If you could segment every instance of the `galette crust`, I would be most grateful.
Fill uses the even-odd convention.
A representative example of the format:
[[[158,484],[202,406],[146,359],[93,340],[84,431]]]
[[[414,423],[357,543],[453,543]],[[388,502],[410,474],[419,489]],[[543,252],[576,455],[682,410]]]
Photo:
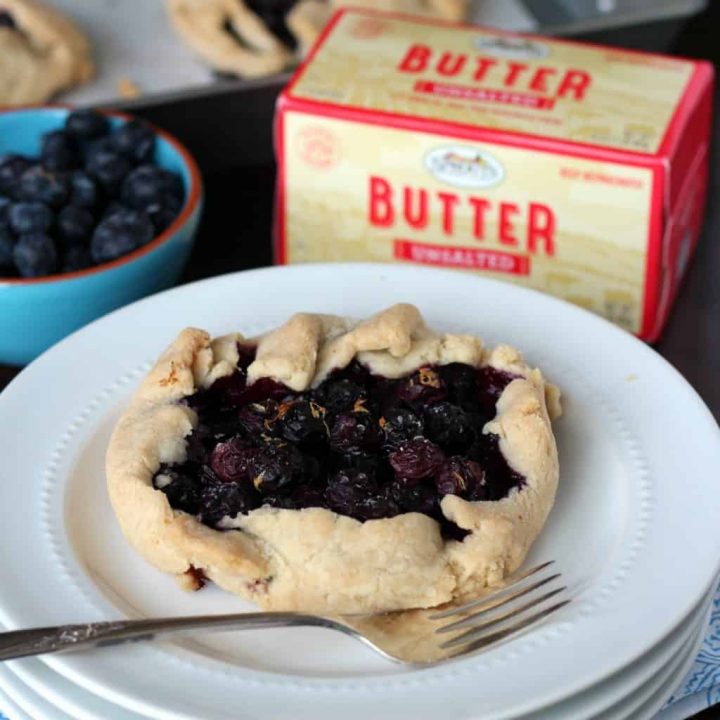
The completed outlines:
[[[0,105],[18,105],[43,102],[48,100],[58,93],[84,83],[91,79],[94,73],[90,47],[82,31],[66,17],[52,8],[33,0],[0,0],[0,10],[8,12],[16,24],[16,28],[0,27]]]
[[[542,527],[553,504],[558,480],[558,459],[548,411],[559,413],[557,389],[545,382],[539,370],[531,370],[517,351],[505,345],[488,351],[471,335],[438,334],[427,327],[416,307],[400,303],[362,322],[329,315],[297,314],[278,329],[253,340],[234,334],[212,340],[205,331],[186,328],[156,362],[114,430],[107,454],[107,481],[111,501],[125,537],[150,563],[192,587],[199,571],[220,586],[269,610],[298,610],[327,614],[376,612],[431,607],[472,595],[517,569]],[[238,359],[238,343],[257,346],[256,360],[248,368],[249,382],[269,376],[299,392],[319,383],[333,369],[347,365],[355,357],[373,371],[396,378],[424,365],[457,362],[491,366],[520,376],[507,386],[497,404],[497,414],[484,430],[500,435],[500,448],[511,466],[526,477],[526,483],[500,502],[469,502],[453,495],[442,498],[443,514],[471,533],[461,542],[444,540],[434,519],[416,512],[390,518],[361,522],[321,508],[291,510],[262,507],[244,515],[224,519],[222,532],[205,526],[188,514],[171,508],[163,492],[153,488],[152,479],[161,464],[184,461],[186,440],[197,420],[194,411],[177,401],[233,371]]]

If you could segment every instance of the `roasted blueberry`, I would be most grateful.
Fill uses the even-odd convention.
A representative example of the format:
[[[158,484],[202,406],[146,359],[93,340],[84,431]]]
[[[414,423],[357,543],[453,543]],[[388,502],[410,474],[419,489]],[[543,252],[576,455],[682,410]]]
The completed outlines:
[[[447,391],[445,384],[437,370],[430,367],[423,367],[404,380],[400,382],[397,388],[398,397],[403,401],[413,407],[424,406],[438,402],[446,397]]]
[[[54,244],[51,238],[40,231],[19,236],[13,250],[14,261],[18,270],[23,277],[38,277],[48,275],[56,271],[58,263],[58,255]]]
[[[478,370],[478,377],[480,388],[480,398],[481,408],[485,415],[491,420],[496,414],[496,403],[505,388],[513,380],[518,376],[495,368],[488,365],[483,367]]]
[[[256,489],[264,494],[268,493],[272,494],[300,480],[303,476],[305,467],[302,454],[294,445],[272,442],[268,442],[259,448],[249,464],[249,476]]]
[[[438,514],[438,497],[436,489],[432,484],[424,482],[419,483],[415,482],[410,482],[401,478],[392,481],[390,485],[391,494],[397,505],[405,512],[416,512],[425,514],[432,517]]]
[[[69,247],[64,253],[61,271],[64,273],[74,272],[88,268],[92,265],[92,259],[89,250],[84,246],[77,245]]]
[[[365,392],[364,388],[360,385],[347,378],[340,378],[336,379],[330,378],[314,392],[318,402],[324,406],[328,411],[334,414],[352,410],[356,402],[364,396]]]
[[[20,200],[31,202],[40,202],[54,209],[61,207],[67,200],[70,190],[70,183],[68,178],[65,174],[52,172],[40,166],[34,166],[29,168],[21,175],[17,194]]]
[[[485,471],[478,463],[460,456],[455,456],[446,459],[437,472],[436,477],[436,485],[438,492],[441,497],[449,494],[473,500],[484,500],[487,496],[487,483]]]
[[[201,521],[209,525],[216,525],[225,517],[233,518],[240,514],[245,514],[259,506],[261,501],[259,496],[250,483],[231,483],[219,482],[207,482],[202,488],[200,497],[198,513]]]
[[[42,137],[41,150],[41,163],[46,169],[57,172],[70,170],[76,167],[80,161],[79,150],[75,136],[64,130],[58,130],[45,133]]]
[[[369,498],[377,496],[380,489],[377,484],[374,477],[356,468],[347,468],[338,471],[329,478],[325,495],[325,499],[329,508],[341,514],[359,518],[364,516],[363,509],[365,504]]]
[[[441,402],[427,408],[425,415],[425,425],[427,437],[440,446],[447,452],[454,453],[462,452],[474,442],[476,435],[471,416],[456,405],[446,402]]]
[[[183,468],[163,467],[155,476],[153,482],[155,488],[162,491],[166,496],[171,506],[176,509],[192,514],[198,512],[201,494],[201,486],[197,478],[193,476],[193,472]]]
[[[97,263],[107,262],[118,258],[140,247],[150,241],[153,237],[154,231],[151,223],[145,214],[134,210],[119,211],[102,221],[96,228],[93,234],[90,248],[93,260]]]
[[[89,240],[93,230],[94,224],[94,219],[89,210],[72,205],[68,205],[59,212],[56,221],[56,227],[57,235],[61,243],[64,247],[68,247],[85,243]]]
[[[104,190],[111,195],[115,195],[120,189],[124,180],[131,168],[129,161],[119,153],[113,150],[100,147],[89,152],[85,165],[85,169],[89,175],[93,177]]]
[[[4,10],[0,10],[0,28],[4,28],[12,30],[16,30],[17,28],[16,24],[12,15],[8,12]]]
[[[239,482],[248,478],[249,465],[257,451],[242,438],[234,437],[225,442],[217,443],[210,456],[209,465],[222,482]]]
[[[302,398],[279,406],[278,413],[283,437],[292,442],[302,445],[308,445],[317,444],[327,439],[329,432],[326,419],[326,411],[324,407],[313,401]]]
[[[361,452],[376,449],[382,441],[382,433],[377,420],[370,412],[359,412],[345,413],[337,415],[331,429],[330,438],[330,448],[339,453],[348,453]]]
[[[111,136],[112,144],[115,151],[127,158],[133,163],[144,163],[152,161],[155,149],[155,135],[153,129],[145,122],[135,119],[124,124]]]
[[[35,232],[44,232],[49,229],[53,221],[53,213],[47,205],[39,202],[20,202],[10,205],[8,211],[8,221],[11,229],[17,235]]]
[[[397,450],[409,441],[422,436],[424,429],[424,422],[421,416],[416,414],[408,409],[395,407],[391,409],[381,418],[379,423],[382,428],[384,435],[384,445],[387,450]]]
[[[71,173],[70,178],[70,192],[69,203],[75,206],[93,210],[98,204],[100,197],[99,189],[95,180],[83,170],[76,170]]]
[[[14,198],[18,196],[20,178],[33,164],[31,160],[24,156],[15,154],[5,156],[0,159],[0,194]]]
[[[471,366],[460,363],[452,363],[438,368],[438,372],[444,382],[448,392],[448,400],[467,411],[474,411],[478,409],[479,401],[479,382],[477,369]]]
[[[279,431],[278,412],[278,405],[276,401],[269,399],[262,402],[248,404],[237,411],[237,421],[246,434],[252,437],[257,437],[266,436],[270,437],[278,435]]]
[[[68,116],[65,123],[66,130],[73,135],[82,140],[89,140],[97,138],[107,134],[110,129],[110,122],[107,117],[97,112],[90,109],[82,109],[71,112]]]
[[[389,455],[389,461],[397,477],[409,480],[418,480],[430,477],[435,473],[442,463],[445,457],[441,448],[424,438],[410,441]]]

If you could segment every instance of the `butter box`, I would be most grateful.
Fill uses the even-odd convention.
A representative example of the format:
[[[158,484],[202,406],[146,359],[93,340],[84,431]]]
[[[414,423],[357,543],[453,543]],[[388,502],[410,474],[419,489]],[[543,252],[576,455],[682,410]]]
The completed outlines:
[[[363,10],[345,10],[335,16],[278,101],[275,130],[278,165],[275,250],[277,262],[354,261],[409,262],[476,272],[551,293],[602,315],[650,342],[659,336],[700,232],[706,191],[713,74],[710,63]]]

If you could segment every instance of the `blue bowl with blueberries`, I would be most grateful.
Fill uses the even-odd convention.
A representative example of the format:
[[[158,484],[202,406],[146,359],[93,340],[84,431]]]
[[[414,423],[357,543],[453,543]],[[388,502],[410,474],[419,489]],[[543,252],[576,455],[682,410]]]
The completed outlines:
[[[71,332],[114,309],[175,284],[189,256],[194,241],[202,205],[202,184],[198,168],[187,150],[174,137],[138,119],[115,113],[48,107],[0,111],[0,363],[24,365]]]

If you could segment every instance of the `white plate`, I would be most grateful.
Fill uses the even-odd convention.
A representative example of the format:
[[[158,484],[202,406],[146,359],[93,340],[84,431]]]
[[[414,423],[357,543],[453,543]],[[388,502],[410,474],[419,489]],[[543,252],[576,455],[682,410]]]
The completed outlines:
[[[703,643],[705,630],[701,630],[691,648],[677,668],[653,694],[649,696],[642,704],[630,703],[623,707],[623,713],[616,720],[653,720],[672,694],[680,685],[690,670]],[[708,610],[707,618],[712,613],[712,603]]]
[[[574,602],[543,625],[484,654],[422,672],[386,664],[352,642],[321,631],[277,631],[199,636],[193,641],[118,648],[111,653],[75,653],[44,658],[52,668],[91,691],[138,712],[161,718],[231,718],[237,709],[227,698],[241,698],[244,717],[303,718],[343,715],[346,720],[366,717],[381,697],[387,715],[422,720],[444,714],[450,696],[459,717],[477,716],[480,696],[485,718],[532,711],[581,691],[642,656],[686,617],[717,573],[720,560],[720,496],[711,486],[720,463],[720,436],[712,416],[686,382],[651,349],[601,319],[550,297],[471,276],[412,267],[331,265],[275,268],[212,279],[155,296],[108,316],[63,341],[26,369],[0,397],[0,504],[12,509],[0,527],[2,577],[14,579],[0,596],[0,621],[12,628],[115,617],[229,611],[248,606],[213,587],[194,595],[179,594],[172,580],[147,567],[121,539],[104,494],[102,458],[110,429],[145,368],[182,326],[192,323],[218,333],[236,329],[252,334],[271,327],[299,309],[363,316],[397,300],[416,302],[434,326],[476,332],[488,340],[514,343],[566,391],[567,416],[557,425],[563,476],[557,502],[532,558],[554,558],[566,576]],[[594,649],[578,664],[577,647]]]
[[[702,639],[707,631],[708,617],[714,595],[713,589],[690,617],[666,639],[633,665],[585,692],[536,713],[524,716],[523,720],[577,720],[594,717],[600,712],[607,713],[609,709],[625,718],[624,709],[629,706],[635,708],[657,691],[661,683],[667,683],[676,676],[679,665],[684,667],[692,646],[692,659],[697,653],[697,638]],[[36,720],[138,720],[140,716],[110,703],[72,683],[35,658],[26,659],[0,664],[0,690],[20,704]],[[10,706],[0,703],[0,711],[9,712]],[[615,717],[611,712],[606,718]]]

